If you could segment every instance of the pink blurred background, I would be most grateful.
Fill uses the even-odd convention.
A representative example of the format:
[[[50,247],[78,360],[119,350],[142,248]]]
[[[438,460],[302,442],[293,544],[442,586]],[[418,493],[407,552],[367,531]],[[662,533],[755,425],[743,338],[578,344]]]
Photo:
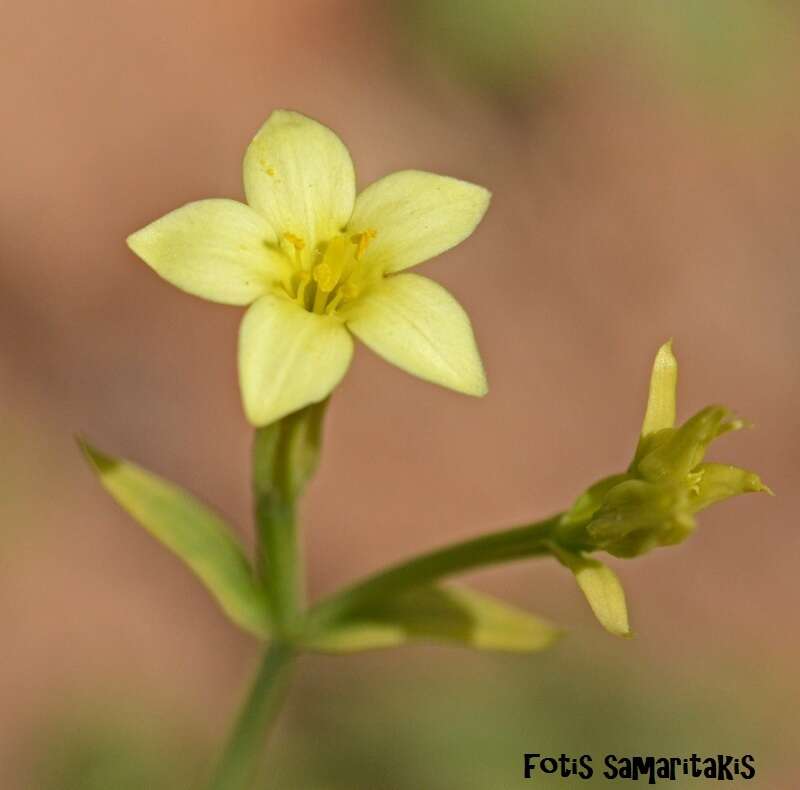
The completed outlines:
[[[361,350],[328,415],[325,461],[305,505],[307,549],[313,596],[412,552],[561,510],[587,484],[626,465],[636,439],[653,352],[671,336],[681,363],[680,414],[719,400],[754,422],[757,428],[720,440],[717,458],[755,468],[779,496],[728,501],[702,517],[702,529],[686,545],[617,566],[628,591],[637,640],[616,641],[600,632],[569,577],[552,563],[527,563],[474,576],[475,583],[572,628],[553,658],[504,659],[426,648],[360,658],[305,662],[273,750],[288,755],[305,706],[342,704],[367,678],[377,691],[359,726],[373,733],[372,757],[394,748],[376,736],[393,717],[381,689],[406,682],[408,721],[446,675],[462,677],[463,715],[469,714],[470,689],[520,674],[569,685],[570,655],[631,679],[630,698],[609,703],[607,724],[614,727],[616,704],[635,705],[672,683],[683,706],[677,716],[700,716],[699,691],[721,701],[770,747],[759,756],[765,788],[796,788],[798,665],[798,394],[800,129],[798,15],[789,2],[709,2],[703,19],[680,2],[670,16],[648,3],[589,16],[575,4],[502,2],[219,2],[179,0],[73,4],[35,0],[5,7],[0,38],[0,82],[5,107],[0,165],[0,428],[5,439],[0,468],[0,787],[36,787],[42,728],[76,710],[128,707],[141,730],[167,716],[187,724],[196,742],[213,745],[223,735],[258,648],[226,622],[192,577],[103,495],[72,443],[75,432],[186,485],[229,516],[249,542],[248,428],[240,410],[234,362],[239,310],[198,301],[167,286],[125,248],[124,236],[181,203],[212,196],[242,197],[240,162],[249,139],[273,108],[295,108],[335,128],[353,152],[361,186],[392,170],[414,166],[472,180],[493,190],[493,206],[473,239],[423,269],[458,295],[473,319],[492,388],[485,400],[465,399],[411,378]],[[330,763],[315,787],[420,787],[409,779],[361,780],[346,765]],[[511,773],[496,786],[516,787],[520,749],[505,754]],[[520,737],[500,713],[492,737]],[[563,749],[584,749],[579,731]]]

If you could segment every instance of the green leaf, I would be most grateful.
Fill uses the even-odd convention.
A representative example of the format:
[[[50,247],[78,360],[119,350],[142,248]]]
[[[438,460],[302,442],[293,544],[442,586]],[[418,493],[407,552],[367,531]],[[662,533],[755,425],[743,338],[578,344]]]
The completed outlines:
[[[264,637],[268,631],[268,613],[265,595],[258,585],[242,548],[222,519],[182,489],[129,462],[103,454],[80,439],[79,444],[104,487],[122,508],[152,535],[185,562],[200,579],[230,618],[243,629]]]
[[[677,361],[672,350],[672,341],[670,340],[659,348],[653,364],[649,392],[649,396],[641,433],[643,437],[674,426],[676,413]]]
[[[569,552],[554,546],[553,552],[560,562],[573,572],[579,586],[597,619],[604,628],[612,634],[621,637],[631,637],[632,633],[630,628],[624,591],[616,574],[608,567],[597,560]]]
[[[323,652],[343,653],[396,646],[413,642],[426,641],[453,643],[478,649],[513,652],[531,652],[544,649],[552,645],[561,632],[545,621],[488,596],[463,587],[430,587],[416,589],[378,601],[350,613],[330,625],[320,633],[309,635],[302,641],[305,647]]]

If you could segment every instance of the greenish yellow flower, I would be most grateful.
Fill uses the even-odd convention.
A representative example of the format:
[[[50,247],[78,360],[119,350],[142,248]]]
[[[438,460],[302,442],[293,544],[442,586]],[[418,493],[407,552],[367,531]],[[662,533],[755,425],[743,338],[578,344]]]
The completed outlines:
[[[709,445],[724,433],[741,429],[745,424],[723,406],[713,405],[703,409],[679,427],[675,427],[677,364],[669,341],[659,349],[653,367],[648,404],[640,438],[634,458],[627,472],[603,479],[586,491],[564,519],[565,533],[581,537],[585,550],[601,549],[619,557],[634,557],[656,547],[681,543],[694,529],[696,512],[732,496],[749,492],[771,492],[762,482],[757,474],[732,465],[705,462],[704,458]]]
[[[346,147],[332,130],[294,111],[275,111],[251,141],[244,158],[244,185],[247,204],[225,198],[193,202],[162,217],[128,238],[129,247],[166,280],[192,294],[219,303],[249,306],[241,325],[239,343],[239,376],[245,412],[250,422],[259,427],[327,397],[346,372],[353,354],[352,334],[388,361],[421,378],[470,395],[483,396],[488,387],[467,314],[445,289],[425,277],[405,271],[455,246],[471,234],[488,208],[490,196],[486,189],[460,180],[419,171],[399,171],[376,181],[356,196],[355,171]]]
[[[771,492],[756,474],[732,465],[704,462],[705,453],[712,441],[726,432],[740,429],[745,425],[723,406],[709,406],[675,428],[677,365],[670,340],[658,350],[653,366],[648,402],[636,453],[628,471],[602,479],[589,488],[561,518],[549,547],[553,555],[574,573],[579,586],[600,623],[611,633],[623,637],[631,635],[625,595],[621,583],[612,569],[587,554],[601,550],[623,559],[637,556],[657,547],[678,544],[696,528],[695,514],[706,507],[735,495],[750,492]]]

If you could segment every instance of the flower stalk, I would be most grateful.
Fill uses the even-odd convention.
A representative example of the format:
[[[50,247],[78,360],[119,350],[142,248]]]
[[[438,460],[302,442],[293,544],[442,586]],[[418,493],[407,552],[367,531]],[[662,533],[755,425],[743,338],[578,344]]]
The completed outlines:
[[[550,542],[560,522],[561,513],[542,521],[484,535],[420,555],[375,574],[322,601],[312,608],[305,619],[304,639],[313,642],[315,635],[340,619],[377,599],[387,598],[453,575],[496,564],[548,554]]]
[[[276,640],[267,648],[251,688],[241,709],[210,784],[207,790],[244,790],[250,787],[258,771],[259,758],[268,733],[282,705],[295,651],[291,645]]]
[[[260,497],[256,503],[256,522],[259,539],[259,562],[269,601],[273,633],[284,636],[291,632],[303,605],[304,589],[303,559],[295,506],[293,502],[274,502],[265,497]]]
[[[318,464],[321,442],[322,427],[327,400],[301,410],[255,432],[252,457],[252,476],[257,542],[255,573],[263,583],[266,591],[273,636],[210,785],[208,790],[243,790],[250,785],[270,729],[281,708],[290,667],[297,651],[295,640],[304,606],[304,570],[296,502]]]
[[[304,604],[304,587],[303,558],[297,516],[297,502],[306,484],[317,468],[321,446],[322,425],[328,400],[303,409],[255,432],[252,457],[253,467],[252,476],[257,542],[256,572],[266,588],[274,633],[282,637],[291,633]]]

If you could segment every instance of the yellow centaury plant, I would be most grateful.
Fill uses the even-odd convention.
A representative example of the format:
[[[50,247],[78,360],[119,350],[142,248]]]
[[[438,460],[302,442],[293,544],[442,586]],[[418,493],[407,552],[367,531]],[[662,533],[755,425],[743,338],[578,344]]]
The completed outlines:
[[[414,170],[397,172],[376,181],[356,196],[355,170],[347,148],[332,130],[298,113],[284,110],[274,112],[247,147],[243,167],[247,205],[230,199],[209,199],[191,203],[162,217],[129,237],[128,246],[160,275],[184,291],[219,303],[250,306],[241,324],[239,343],[239,377],[245,412],[250,423],[260,427],[327,397],[346,373],[353,353],[351,333],[381,356],[414,375],[469,395],[482,396],[487,392],[486,380],[468,317],[456,300],[442,287],[423,276],[402,272],[457,245],[471,234],[487,210],[491,194],[484,188],[452,178]]]
[[[484,650],[535,651],[549,647],[561,632],[542,618],[473,589],[445,581],[459,573],[526,558],[551,557],[570,570],[600,623],[613,635],[631,635],[625,593],[615,571],[595,556],[601,552],[627,559],[682,542],[696,529],[695,515],[720,501],[749,492],[770,492],[757,475],[738,466],[706,461],[707,448],[720,436],[744,425],[724,406],[710,405],[679,425],[676,421],[677,360],[668,341],[655,356],[644,421],[629,466],[590,485],[569,509],[545,519],[486,534],[422,554],[379,571],[310,605],[306,605],[296,506],[319,461],[326,399],[345,373],[353,353],[351,333],[388,360],[422,378],[477,397],[486,393],[486,381],[468,317],[452,296],[434,282],[405,270],[450,248],[470,235],[487,209],[490,194],[478,185],[419,171],[398,172],[381,179],[356,196],[353,166],[346,148],[331,130],[297,113],[279,110],[271,116],[248,147],[244,161],[244,182],[248,205],[223,198],[190,203],[130,236],[129,246],[163,277],[185,291],[221,303],[250,306],[241,324],[239,358],[240,381],[246,415],[256,427],[253,446],[253,485],[256,544],[252,559],[228,523],[186,490],[130,462],[81,444],[103,486],[127,512],[190,567],[234,622],[269,645],[210,783],[209,790],[244,790],[252,785],[265,736],[282,702],[286,679],[297,655],[304,652],[349,652],[427,641],[447,642]]]

